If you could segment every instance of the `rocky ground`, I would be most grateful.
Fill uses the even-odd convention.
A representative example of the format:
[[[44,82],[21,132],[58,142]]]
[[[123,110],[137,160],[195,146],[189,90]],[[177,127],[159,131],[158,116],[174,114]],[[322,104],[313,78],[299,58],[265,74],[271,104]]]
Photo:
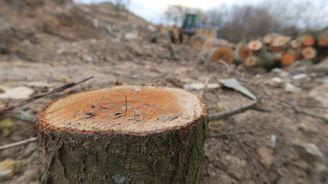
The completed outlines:
[[[223,120],[210,122],[206,144],[203,170],[205,183],[211,184],[250,183],[276,183],[280,184],[291,183],[327,183],[328,169],[327,157],[328,151],[328,121],[327,102],[328,77],[325,73],[328,62],[322,62],[319,73],[318,67],[302,63],[286,69],[275,69],[270,72],[259,70],[247,70],[241,66],[227,66],[221,63],[210,63],[199,57],[199,50],[182,45],[173,47],[150,43],[151,26],[146,23],[132,25],[103,22],[78,10],[74,6],[65,4],[58,0],[40,0],[39,4],[33,1],[0,1],[1,8],[0,27],[0,109],[25,99],[32,95],[42,94],[64,84],[92,76],[92,80],[71,89],[39,100],[19,108],[12,113],[0,118],[0,146],[37,135],[34,120],[42,107],[52,99],[75,92],[121,85],[144,85],[165,86],[188,89],[195,93],[201,93],[202,89],[197,83],[203,83],[208,80],[209,84],[203,95],[210,114],[220,111],[227,111],[252,102],[250,99],[235,91],[215,85],[228,78],[235,78],[258,98],[259,104],[257,108]],[[38,154],[35,142],[26,145],[0,151],[0,182],[5,183],[17,184],[26,183],[38,183]],[[6,95],[8,88],[12,90],[20,86],[19,94],[15,90]],[[92,20],[98,20],[97,24]]]

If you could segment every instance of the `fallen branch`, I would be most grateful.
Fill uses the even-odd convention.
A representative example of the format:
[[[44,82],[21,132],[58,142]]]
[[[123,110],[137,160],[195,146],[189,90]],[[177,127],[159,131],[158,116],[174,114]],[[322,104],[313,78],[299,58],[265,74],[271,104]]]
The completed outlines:
[[[8,144],[0,146],[0,151],[10,148],[11,148],[15,147],[20,146],[34,142],[37,140],[37,137],[33,137],[20,141],[13,143]]]
[[[292,110],[293,110],[296,115],[300,114],[317,119],[319,119],[325,122],[326,123],[328,123],[328,118],[318,115],[305,111],[301,109],[295,105],[289,102],[282,100],[270,97],[269,97],[266,99],[273,100],[274,100],[278,102],[278,104],[279,104]]]
[[[234,109],[228,111],[220,112],[212,114],[209,114],[209,118],[210,122],[212,120],[218,120],[241,113],[251,109],[256,109],[257,101],[255,101],[251,103],[243,106],[238,107]]]
[[[89,80],[93,78],[92,76],[90,77],[89,77],[80,81],[76,82],[69,83],[62,86],[54,89],[51,91],[46,93],[33,96],[15,105],[10,106],[3,109],[0,109],[0,117],[10,111],[14,110],[15,108],[23,106],[30,103],[34,101],[54,94],[76,86]]]

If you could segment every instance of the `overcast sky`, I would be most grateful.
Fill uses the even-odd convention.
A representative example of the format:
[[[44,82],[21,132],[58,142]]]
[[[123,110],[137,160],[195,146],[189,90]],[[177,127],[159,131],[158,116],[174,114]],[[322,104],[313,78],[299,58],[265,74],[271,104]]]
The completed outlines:
[[[138,15],[141,16],[147,20],[155,23],[159,23],[161,20],[163,13],[167,6],[168,5],[182,5],[187,6],[193,8],[199,8],[203,10],[206,10],[212,8],[217,7],[223,4],[231,5],[236,4],[248,4],[252,3],[254,4],[258,2],[260,0],[247,0],[249,1],[241,0],[228,0],[230,1],[224,0],[157,0],[159,1],[153,0],[130,0],[130,3],[129,10]],[[107,0],[73,0],[77,2],[90,3],[95,3],[105,1]]]

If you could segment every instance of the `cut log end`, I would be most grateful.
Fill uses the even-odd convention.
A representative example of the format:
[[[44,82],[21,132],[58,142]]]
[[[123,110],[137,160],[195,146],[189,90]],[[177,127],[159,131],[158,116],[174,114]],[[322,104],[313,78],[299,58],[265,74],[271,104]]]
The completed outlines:
[[[291,48],[297,49],[301,47],[302,45],[302,43],[298,40],[293,40],[289,42],[291,43],[290,44]]]
[[[283,66],[287,66],[291,65],[295,62],[296,58],[295,54],[294,54],[290,52],[287,52],[283,54],[281,59],[281,63]]]
[[[245,59],[245,66],[247,67],[251,67],[256,65],[257,64],[257,60],[258,60],[255,56],[251,56]]]
[[[220,62],[218,61],[223,60],[227,62],[228,63],[232,63],[234,59],[234,56],[233,49],[229,47],[220,47],[217,49],[215,49],[211,57],[212,61],[215,62]]]
[[[315,38],[311,35],[304,35],[302,40],[304,41],[302,41],[303,45],[308,47],[309,46],[313,46],[315,43]]]
[[[302,52],[303,59],[308,60],[314,59],[317,55],[317,51],[312,47],[307,47],[303,49]]]
[[[275,36],[275,34],[271,33],[269,33],[265,35],[262,40],[263,42],[263,43],[267,44],[271,44]]]
[[[282,47],[286,46],[291,39],[291,37],[285,36],[278,36],[275,38],[274,39],[271,44],[272,47]]]
[[[116,87],[109,89],[104,89],[77,94],[60,99],[47,106],[40,116],[40,129],[44,131],[48,130],[53,131],[72,132],[80,134],[104,133],[123,134],[136,135],[149,134],[163,132],[177,129],[188,126],[193,122],[206,114],[204,106],[198,97],[182,90],[166,88],[146,87],[138,87],[128,86],[126,87]]]
[[[318,45],[323,47],[327,47],[328,45],[328,36],[323,36],[319,38]]]
[[[238,51],[239,56],[242,60],[246,60],[245,59],[252,55],[252,51],[246,47],[242,47],[244,48],[240,48],[239,53]]]
[[[248,48],[252,51],[256,51],[260,50],[263,46],[262,42],[257,40],[252,40],[254,41],[250,41],[248,44]]]

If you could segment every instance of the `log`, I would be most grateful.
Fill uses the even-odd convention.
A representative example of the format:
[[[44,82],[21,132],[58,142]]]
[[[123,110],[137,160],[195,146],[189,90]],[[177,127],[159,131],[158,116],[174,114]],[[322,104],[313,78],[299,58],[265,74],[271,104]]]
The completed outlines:
[[[210,49],[214,47],[232,47],[233,45],[233,44],[227,41],[227,40],[215,38],[206,38],[206,40],[204,44],[204,48],[206,49]]]
[[[40,121],[38,125],[39,133],[38,137],[40,149],[41,167],[41,183],[63,184],[92,183],[103,183],[114,184],[123,183],[164,184],[171,183],[178,184],[202,183],[202,165],[204,144],[208,119],[204,104],[197,96],[180,89],[149,87],[122,86],[108,89],[103,89],[76,94],[59,99],[49,104],[40,114]]]
[[[246,58],[244,62],[245,66],[247,67],[251,67],[256,66],[259,60],[257,57],[253,56],[250,56]]]
[[[328,45],[328,36],[321,36],[319,39],[318,45],[323,47],[327,47]]]
[[[265,35],[262,40],[264,44],[270,45],[274,39],[278,36],[280,35],[276,33],[269,33]]]
[[[319,32],[318,39],[318,45],[321,47],[327,47],[328,45],[328,30],[326,30],[322,31],[320,34]]]
[[[312,47],[305,47],[307,48],[303,48],[302,51],[302,55],[304,60],[311,60],[315,59],[317,55],[317,51]]]
[[[315,44],[315,40],[314,36],[313,36],[309,34],[305,34],[305,35],[300,36],[299,40],[301,41],[302,45],[306,47],[313,46]]]
[[[299,40],[294,40],[290,41],[290,47],[294,49],[298,49],[301,48],[302,44]]]
[[[234,53],[232,48],[228,47],[218,47],[220,48],[215,48],[211,53],[210,51],[211,59],[214,62],[219,62],[220,60],[224,60],[226,62],[231,64],[233,62],[234,58]]]
[[[281,62],[282,66],[289,66],[293,64],[294,62],[295,64],[296,58],[296,53],[295,53],[291,51],[288,51],[282,54]]]
[[[281,35],[276,37],[275,37],[271,44],[272,47],[278,48],[287,46],[289,41],[291,40],[291,37],[287,36],[283,36]]]
[[[274,54],[269,52],[265,49],[261,49],[260,51],[254,52],[252,56],[248,57],[245,61],[245,65],[248,67],[249,67],[253,66],[260,67],[264,68],[268,70],[273,68],[277,66],[279,62],[276,62],[275,59],[276,55],[275,57]]]
[[[236,59],[241,61],[245,61],[248,57],[252,55],[252,52],[248,47],[241,43],[239,43],[236,47],[235,51],[235,55],[234,53]]]
[[[252,51],[257,51],[261,49],[263,45],[261,41],[257,40],[253,40],[249,42],[247,46],[248,46],[248,50],[249,49]]]

